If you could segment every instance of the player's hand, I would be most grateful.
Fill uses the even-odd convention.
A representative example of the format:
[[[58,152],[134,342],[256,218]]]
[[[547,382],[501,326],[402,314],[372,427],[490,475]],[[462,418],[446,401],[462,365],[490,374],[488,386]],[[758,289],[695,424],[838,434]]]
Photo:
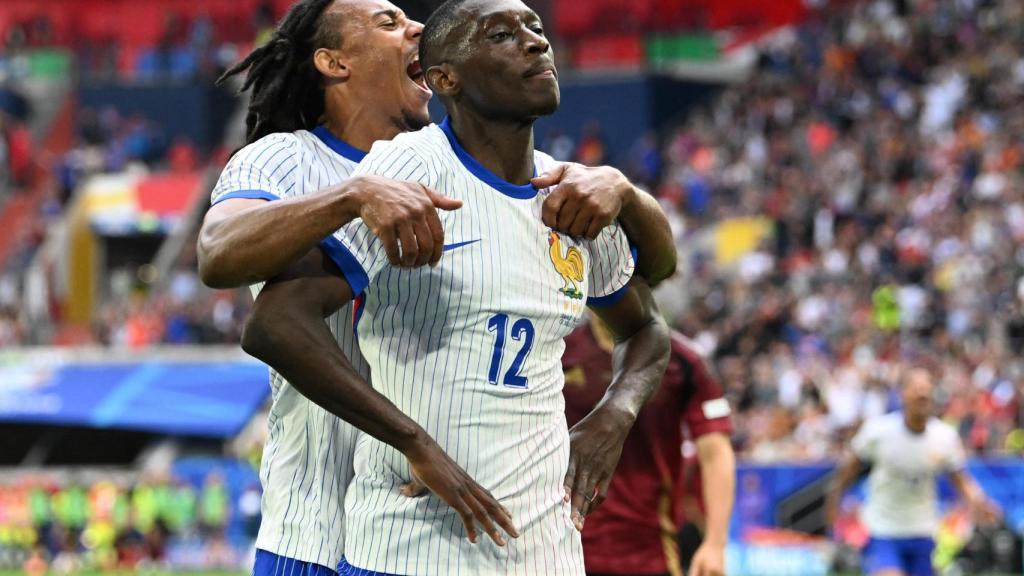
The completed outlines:
[[[462,207],[462,202],[439,194],[417,182],[398,181],[374,176],[361,176],[355,186],[356,215],[362,219],[373,233],[381,239],[388,258],[393,266],[416,267],[426,264],[437,265],[442,255],[444,240],[444,232],[436,209],[453,210]]]
[[[970,500],[968,504],[973,518],[977,522],[986,526],[990,526],[998,523],[1001,518],[1002,512],[996,504],[983,495]]]
[[[504,546],[506,542],[496,525],[500,527],[509,535],[516,539],[519,534],[512,521],[511,514],[485,489],[478,484],[431,439],[427,438],[405,454],[408,460],[414,477],[413,481],[401,486],[401,493],[408,497],[416,497],[428,489],[450,506],[459,514],[465,526],[468,539],[474,544],[477,540],[477,522],[498,546]]]
[[[578,530],[582,530],[586,515],[601,504],[606,496],[613,473],[618,463],[626,437],[633,423],[633,418],[606,406],[599,407],[570,429],[570,461],[564,483],[566,501],[571,502],[571,519]]]
[[[542,207],[542,220],[548,227],[577,238],[595,239],[603,228],[613,223],[623,208],[633,201],[636,190],[619,170],[609,167],[589,167],[574,163],[563,163],[530,181],[539,189],[559,185],[545,200]]]
[[[721,545],[716,545],[705,542],[697,550],[691,562],[688,573],[687,571],[688,576],[725,576],[725,547]]]

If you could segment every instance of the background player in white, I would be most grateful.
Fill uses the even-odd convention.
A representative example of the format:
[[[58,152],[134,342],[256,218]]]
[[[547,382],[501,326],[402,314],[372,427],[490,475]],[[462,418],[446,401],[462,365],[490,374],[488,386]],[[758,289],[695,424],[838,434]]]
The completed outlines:
[[[532,150],[532,120],[557,108],[558,88],[550,51],[536,15],[520,2],[447,2],[428,22],[421,48],[432,86],[442,94],[453,120],[376,145],[357,171],[414,180],[465,202],[462,209],[441,215],[450,248],[437,267],[404,270],[390,266],[370,224],[355,220],[337,238],[346,246],[330,253],[338,269],[314,255],[262,291],[243,339],[244,348],[277,368],[294,383],[357,381],[320,319],[365,289],[365,308],[358,325],[361,345],[374,373],[374,384],[440,442],[445,450],[509,507],[524,533],[506,548],[483,541],[473,546],[462,538],[476,539],[472,511],[490,506],[467,492],[442,498],[458,510],[466,527],[437,499],[407,499],[401,487],[417,476],[429,487],[432,482],[388,444],[362,436],[356,454],[357,474],[347,498],[347,558],[340,571],[422,574],[521,572],[571,574],[583,571],[579,536],[571,516],[606,486],[630,426],[664,370],[668,335],[642,280],[626,286],[634,268],[624,233],[616,226],[604,230],[593,242],[554,234],[542,221],[543,197],[529,180],[551,160]],[[561,367],[562,339],[580,319],[587,297],[617,334],[616,375],[603,402],[569,434],[565,426]],[[483,527],[499,544],[504,539],[484,513]],[[564,481],[571,489],[572,505],[565,501]]]
[[[892,576],[924,576],[932,574],[933,537],[938,527],[938,507],[936,480],[939,474],[948,473],[953,485],[970,507],[976,519],[983,522],[992,520],[996,511],[979,486],[966,470],[964,449],[956,431],[933,416],[933,379],[927,369],[915,368],[906,373],[902,382],[903,411],[889,414],[865,422],[852,441],[850,453],[841,462],[826,503],[829,525],[834,523],[841,497],[856,479],[859,471],[866,465],[871,466],[867,495],[861,514],[871,537],[864,551],[863,570],[865,574]]]
[[[295,5],[269,41],[221,78],[248,71],[245,87],[254,90],[247,117],[247,146],[232,158],[213,193],[214,204],[205,218],[198,249],[202,279],[213,287],[230,287],[261,281],[276,273],[339,226],[359,215],[378,224],[389,256],[396,265],[416,266],[440,258],[443,236],[434,207],[453,209],[460,203],[433,194],[418,184],[368,177],[348,178],[370,143],[428,123],[428,98],[417,63],[420,26],[388,2],[363,0],[305,0]],[[303,396],[272,371],[273,404],[261,474],[265,492],[255,571],[260,574],[332,572],[344,549],[342,503],[350,475],[355,429]],[[570,165],[556,167],[547,180],[562,181],[561,193],[545,203],[545,217],[564,230],[582,226],[580,233],[592,234],[620,214],[640,250],[638,267],[654,281],[671,273],[675,258],[669,229],[653,198],[635,190],[617,170]],[[347,306],[327,320],[341,348],[364,377],[368,375],[351,330],[352,308]],[[405,248],[399,261],[397,238],[415,238]],[[470,480],[459,474],[443,480],[455,486]],[[345,390],[331,390],[335,398],[345,398]]]

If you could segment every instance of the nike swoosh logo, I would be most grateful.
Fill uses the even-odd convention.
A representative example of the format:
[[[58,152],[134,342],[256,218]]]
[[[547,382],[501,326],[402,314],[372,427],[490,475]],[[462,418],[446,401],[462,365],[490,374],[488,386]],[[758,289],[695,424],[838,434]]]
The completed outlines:
[[[446,252],[469,245],[473,244],[480,241],[480,239],[476,239],[467,241],[449,244],[443,246],[443,252]]]

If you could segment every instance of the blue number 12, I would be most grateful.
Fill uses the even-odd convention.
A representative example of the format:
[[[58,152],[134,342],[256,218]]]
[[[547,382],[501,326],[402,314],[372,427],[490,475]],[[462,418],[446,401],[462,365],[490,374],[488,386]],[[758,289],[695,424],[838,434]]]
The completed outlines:
[[[523,342],[509,369],[504,375],[503,384],[510,387],[527,388],[529,379],[519,373],[532,348],[535,332],[533,324],[528,319],[522,318],[513,323],[511,331],[512,340]],[[496,336],[493,348],[492,357],[488,374],[488,381],[492,384],[498,384],[498,375],[502,361],[503,353],[506,342],[506,331],[508,326],[509,318],[507,314],[497,314],[488,320],[487,328],[489,332],[494,332]]]

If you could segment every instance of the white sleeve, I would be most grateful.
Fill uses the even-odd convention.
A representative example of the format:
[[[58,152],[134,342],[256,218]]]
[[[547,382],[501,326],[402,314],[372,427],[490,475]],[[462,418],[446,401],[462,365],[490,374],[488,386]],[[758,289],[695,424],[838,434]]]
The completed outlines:
[[[851,448],[853,452],[861,461],[869,463],[874,462],[876,456],[878,440],[877,427],[873,422],[869,421],[863,424],[851,441]]]
[[[951,427],[948,430],[950,438],[948,442],[949,450],[945,463],[947,472],[955,472],[963,470],[966,466],[966,453],[961,439],[955,429]]]
[[[294,193],[296,180],[300,175],[297,169],[299,161],[298,152],[294,135],[281,133],[269,135],[239,150],[230,160],[223,170],[211,194],[211,204],[234,198],[274,200],[286,197]]]
[[[319,245],[339,267],[352,289],[354,295],[360,294],[389,263],[382,242],[360,218],[349,223]],[[417,181],[429,185],[430,173],[426,170],[422,159],[409,147],[393,142],[378,141],[353,173],[353,177],[363,175],[372,175],[406,181]]]
[[[625,293],[625,288],[634,272],[634,257],[626,235],[617,222],[603,229],[597,238],[590,242],[589,291],[587,305],[599,307],[611,305],[618,301]]]

